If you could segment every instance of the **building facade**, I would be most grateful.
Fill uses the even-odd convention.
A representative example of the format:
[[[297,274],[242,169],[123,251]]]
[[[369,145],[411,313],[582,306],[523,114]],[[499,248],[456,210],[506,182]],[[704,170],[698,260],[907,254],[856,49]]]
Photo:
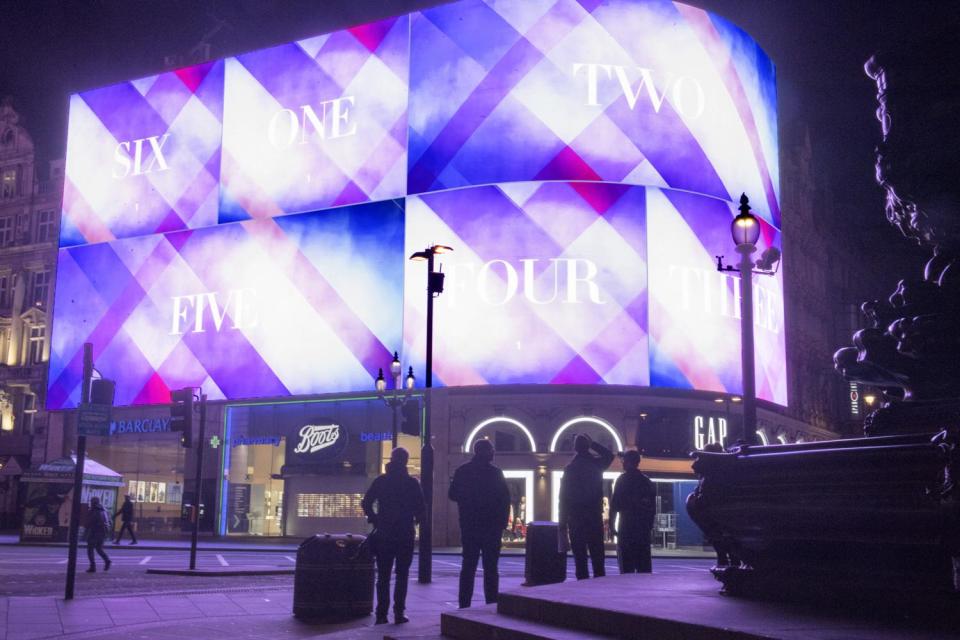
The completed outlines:
[[[41,171],[37,164],[33,142],[8,98],[0,102],[0,529],[14,526],[17,520],[18,478],[23,471],[46,460],[52,451],[59,455],[61,434],[50,434],[45,404],[47,363],[50,355],[50,324],[63,177],[63,161],[55,161]]]

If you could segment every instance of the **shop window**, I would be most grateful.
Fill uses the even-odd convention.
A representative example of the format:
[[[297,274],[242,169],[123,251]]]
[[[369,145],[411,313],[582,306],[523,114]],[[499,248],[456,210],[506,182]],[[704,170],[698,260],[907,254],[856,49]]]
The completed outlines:
[[[536,452],[535,440],[527,427],[517,420],[508,417],[500,416],[484,420],[473,428],[464,443],[464,449],[465,453],[471,453],[474,442],[478,439],[487,439],[492,440],[495,448],[498,452]]]
[[[330,494],[302,493],[297,495],[297,516],[303,518],[363,518],[364,514],[361,504],[363,495],[358,493]]]

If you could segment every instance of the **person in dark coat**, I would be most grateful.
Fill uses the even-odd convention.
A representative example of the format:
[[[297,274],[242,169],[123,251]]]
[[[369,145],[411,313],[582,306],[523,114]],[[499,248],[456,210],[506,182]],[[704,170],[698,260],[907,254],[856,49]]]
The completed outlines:
[[[611,522],[617,522],[618,550],[618,557],[621,573],[652,573],[651,546],[651,531],[656,511],[656,492],[653,482],[639,470],[641,455],[637,450],[628,450],[623,455],[624,473],[619,477],[614,487],[611,503]]]
[[[565,467],[560,489],[559,510],[561,536],[569,534],[570,549],[574,557],[576,578],[580,580],[589,578],[587,559],[588,550],[595,578],[605,576],[604,560],[602,503],[603,499],[603,472],[613,461],[614,455],[609,449],[593,441],[586,434],[578,434],[574,440],[575,458]]]
[[[510,493],[503,472],[491,463],[494,457],[494,448],[490,440],[479,440],[474,444],[474,457],[456,470],[447,496],[458,505],[463,557],[459,586],[459,607],[464,608],[470,607],[478,561],[482,553],[484,593],[486,604],[497,602],[499,584],[498,563],[501,547],[502,532],[510,520]]]
[[[87,553],[90,565],[86,572],[91,573],[96,573],[95,552],[104,560],[104,571],[109,571],[111,564],[111,560],[103,549],[103,545],[111,531],[112,522],[107,514],[98,497],[91,497],[89,507],[84,522],[87,544]]]
[[[121,527],[113,544],[120,544],[124,531],[129,531],[132,540],[129,544],[136,545],[137,541],[132,525],[134,512],[134,506],[130,495],[126,495],[124,503],[121,508],[114,517],[115,521],[117,517],[121,517]]]
[[[386,466],[386,472],[375,479],[366,493],[361,503],[365,514],[376,530],[371,534],[371,550],[376,557],[377,573],[377,585],[376,624],[386,624],[390,598],[390,575],[395,563],[396,579],[394,590],[394,620],[398,624],[410,621],[404,615],[409,573],[414,551],[415,523],[421,524],[425,516],[425,503],[419,482],[410,476],[407,469],[409,455],[406,449],[398,447],[392,451],[391,460]]]

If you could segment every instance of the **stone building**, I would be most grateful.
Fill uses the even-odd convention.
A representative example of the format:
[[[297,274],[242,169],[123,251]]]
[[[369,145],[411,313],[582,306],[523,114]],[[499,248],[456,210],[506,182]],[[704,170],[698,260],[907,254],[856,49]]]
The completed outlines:
[[[50,323],[64,167],[62,160],[56,160],[41,168],[37,163],[33,142],[9,98],[0,102],[0,528],[8,528],[15,523],[19,474],[25,469],[48,458],[48,445],[55,457],[61,453],[62,443],[49,439],[47,415],[44,410],[47,366],[50,349]]]

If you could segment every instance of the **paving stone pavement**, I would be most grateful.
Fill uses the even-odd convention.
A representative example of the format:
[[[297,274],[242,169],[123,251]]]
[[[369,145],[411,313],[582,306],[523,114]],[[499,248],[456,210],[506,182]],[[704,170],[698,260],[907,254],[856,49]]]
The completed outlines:
[[[176,594],[128,596],[80,597],[68,602],[58,597],[0,597],[0,640],[35,640],[66,637],[79,640],[89,638],[101,640],[183,640],[188,637],[208,640],[256,638],[301,638],[325,635],[345,640],[382,638],[386,631],[399,631],[396,625],[374,626],[372,616],[339,624],[308,624],[292,617],[293,589],[242,589]],[[408,592],[407,614],[411,621],[402,627],[404,634],[438,632],[440,612],[456,609],[458,584],[454,577],[445,577],[427,585],[421,585],[412,580]],[[501,576],[501,589],[511,589],[520,586],[521,577]],[[476,591],[483,593],[479,583]]]

